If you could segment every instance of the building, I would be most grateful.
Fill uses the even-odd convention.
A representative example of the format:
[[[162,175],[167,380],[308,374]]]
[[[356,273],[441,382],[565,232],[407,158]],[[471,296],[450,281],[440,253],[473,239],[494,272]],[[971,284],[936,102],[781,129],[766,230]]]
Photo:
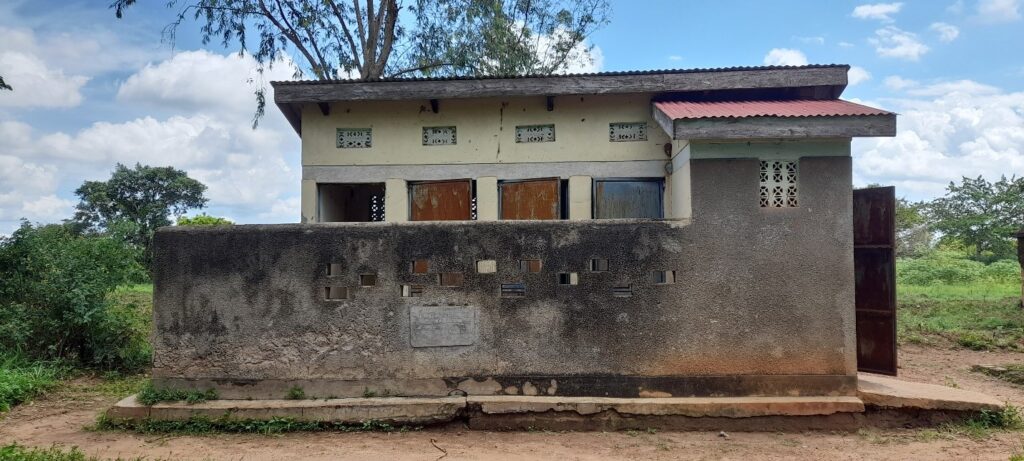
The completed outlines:
[[[894,337],[858,338],[858,325],[874,325],[864,331],[886,331],[894,320],[865,316],[889,308],[892,286],[861,314],[859,294],[871,283],[892,278],[891,246],[855,242],[854,226],[892,226],[876,212],[854,213],[850,144],[853,137],[895,135],[895,114],[838,99],[847,85],[847,65],[628,72],[505,78],[402,79],[373,82],[274,82],[275,101],[302,139],[302,224],[199,229],[165,228],[156,233],[154,381],[161,386],[217,388],[223,398],[280,398],[297,386],[308,396],[499,394],[641,397],[756,395],[853,395],[859,357],[894,357]],[[855,243],[871,266],[855,265]]]

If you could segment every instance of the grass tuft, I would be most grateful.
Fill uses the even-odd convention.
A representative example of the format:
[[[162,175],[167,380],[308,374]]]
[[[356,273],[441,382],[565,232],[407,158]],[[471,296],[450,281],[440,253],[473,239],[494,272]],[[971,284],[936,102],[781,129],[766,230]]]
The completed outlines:
[[[27,401],[57,386],[61,377],[67,372],[66,367],[57,364],[40,362],[31,363],[16,357],[0,357],[0,412],[5,412],[16,405]]]
[[[72,447],[67,449],[54,445],[49,448],[35,448],[22,446],[15,443],[4,446],[0,446],[0,461],[102,461],[105,459],[92,456],[88,456],[76,447]],[[114,461],[139,461],[143,460],[156,461],[160,461],[152,458],[123,458],[117,457]]]
[[[411,430],[419,430],[419,426],[396,426],[383,422],[371,420],[356,424],[319,421],[300,421],[290,418],[274,418],[267,420],[233,419],[226,415],[221,418],[213,419],[202,417],[193,417],[187,420],[170,421],[146,419],[139,421],[111,419],[102,414],[94,428],[98,430],[115,430],[133,432],[143,434],[173,434],[196,435],[222,433],[234,433],[275,434],[297,432],[403,432]]]
[[[162,402],[167,402],[184,401],[189,404],[195,404],[217,399],[218,395],[214,389],[209,389],[205,391],[173,389],[157,389],[151,381],[146,383],[138,393],[136,398],[138,402],[144,405],[151,405]]]

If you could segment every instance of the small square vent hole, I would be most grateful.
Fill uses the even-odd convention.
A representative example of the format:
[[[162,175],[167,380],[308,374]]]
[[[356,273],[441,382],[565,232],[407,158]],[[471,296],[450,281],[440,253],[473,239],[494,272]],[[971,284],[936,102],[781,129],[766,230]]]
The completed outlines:
[[[463,285],[464,277],[463,273],[459,272],[453,272],[449,273],[443,273],[439,274],[439,285],[445,287],[459,287]]]
[[[537,273],[541,272],[542,265],[542,261],[538,259],[524,259],[519,261],[519,269],[521,273]]]
[[[675,271],[667,271],[657,270],[651,272],[652,280],[655,285],[667,285],[675,283]]]
[[[571,272],[567,273],[558,273],[558,281],[559,285],[578,285],[578,274],[575,272]]]
[[[331,287],[325,287],[324,294],[325,292],[325,300],[333,301],[338,300],[343,300],[348,299],[349,295],[347,287],[330,286]]]
[[[429,272],[429,260],[423,259],[418,259],[410,262],[410,269],[411,273],[418,274],[425,274]]]
[[[624,285],[622,286],[616,286],[612,288],[612,295],[615,297],[632,297],[632,285]]]
[[[338,263],[331,263],[326,265],[326,276],[338,276],[342,275],[342,264]]]
[[[401,289],[401,293],[402,297],[421,297],[423,293],[423,285],[402,285]]]
[[[526,289],[524,283],[511,283],[509,284],[501,284],[501,297],[525,297]]]
[[[492,274],[497,272],[497,267],[496,260],[477,260],[476,263],[476,267],[477,273],[485,274]]]
[[[590,270],[593,272],[605,272],[609,271],[609,261],[606,259],[599,258],[591,259]]]
[[[377,274],[360,274],[359,279],[360,277],[360,286],[365,287],[371,287],[377,285]]]

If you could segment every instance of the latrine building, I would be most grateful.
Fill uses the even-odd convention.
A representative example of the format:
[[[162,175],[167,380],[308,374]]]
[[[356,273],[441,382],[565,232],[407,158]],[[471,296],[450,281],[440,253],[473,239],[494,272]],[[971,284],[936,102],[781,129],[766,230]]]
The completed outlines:
[[[165,387],[217,387],[224,398],[280,398],[291,388],[300,387],[310,396],[501,394],[654,397],[705,395],[849,395],[855,391],[858,354],[885,359],[886,338],[857,339],[858,325],[886,327],[885,321],[854,310],[859,283],[891,277],[891,254],[877,253],[878,268],[856,268],[850,139],[895,134],[895,114],[839,99],[847,83],[847,65],[629,72],[527,77],[274,82],[275,101],[302,140],[302,224],[201,229],[163,228],[156,235],[154,380]]]

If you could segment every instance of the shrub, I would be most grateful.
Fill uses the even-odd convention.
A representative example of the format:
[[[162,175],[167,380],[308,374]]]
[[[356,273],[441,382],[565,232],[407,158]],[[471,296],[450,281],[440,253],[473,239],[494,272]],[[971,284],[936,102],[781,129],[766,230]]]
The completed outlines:
[[[983,273],[984,278],[997,283],[1016,283],[1020,281],[1021,275],[1021,268],[1020,264],[1017,260],[1007,259],[995,261],[984,268]]]
[[[986,282],[1007,284],[1016,283],[1020,280],[1020,266],[1017,261],[1008,259],[996,261],[987,265],[981,262],[969,259],[962,253],[951,251],[935,251],[927,256],[914,259],[898,259],[897,264],[897,278],[899,284],[920,285],[953,284],[958,285],[969,284],[979,282]]]
[[[149,353],[145,346],[145,334],[133,325],[131,313],[134,305],[118,305],[108,296],[119,286],[139,279],[144,272],[137,261],[138,250],[113,237],[77,234],[70,226],[58,225],[34,226],[26,222],[8,238],[0,238],[0,349],[19,352],[37,360],[69,359],[90,367],[127,370],[143,366],[149,362]]]
[[[233,225],[233,222],[225,218],[212,216],[202,213],[193,217],[181,216],[177,218],[177,226],[208,226]]]
[[[218,399],[218,393],[213,389],[209,389],[205,391],[173,389],[157,389],[151,382],[147,382],[143,387],[136,397],[137,401],[144,405],[151,405],[162,402],[184,401],[188,404],[192,405]]]

